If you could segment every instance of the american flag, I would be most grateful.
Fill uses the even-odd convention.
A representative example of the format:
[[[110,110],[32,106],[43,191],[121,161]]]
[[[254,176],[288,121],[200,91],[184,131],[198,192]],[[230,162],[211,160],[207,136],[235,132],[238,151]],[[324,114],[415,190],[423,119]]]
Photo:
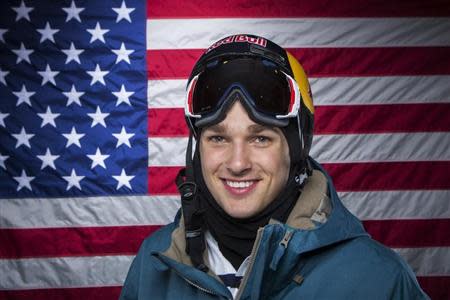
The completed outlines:
[[[330,173],[345,205],[359,217],[374,238],[397,251],[408,261],[426,292],[434,299],[450,299],[450,5],[447,0],[353,1],[232,0],[224,1],[139,0],[87,1],[13,0],[0,3],[0,299],[114,299],[118,296],[129,266],[142,240],[153,231],[172,220],[180,205],[173,179],[183,164],[188,134],[182,110],[186,80],[195,61],[209,45],[227,35],[245,33],[261,35],[282,45],[300,60],[309,75],[316,108],[315,135],[312,154]]]

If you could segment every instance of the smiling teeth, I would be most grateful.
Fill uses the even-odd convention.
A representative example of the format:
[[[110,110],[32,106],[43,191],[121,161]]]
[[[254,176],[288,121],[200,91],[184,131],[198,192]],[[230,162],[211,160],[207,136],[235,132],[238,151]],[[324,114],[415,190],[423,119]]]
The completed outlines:
[[[229,186],[235,188],[245,188],[249,187],[252,183],[251,181],[240,182],[230,181],[227,180],[226,183]]]

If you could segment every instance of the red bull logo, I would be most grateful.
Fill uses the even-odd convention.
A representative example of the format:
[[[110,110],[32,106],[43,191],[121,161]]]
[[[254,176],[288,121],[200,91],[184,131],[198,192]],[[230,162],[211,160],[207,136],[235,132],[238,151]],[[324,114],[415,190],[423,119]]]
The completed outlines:
[[[260,45],[258,46],[266,47],[267,43],[267,40],[263,38],[259,37],[253,37],[246,35],[235,35],[222,39],[215,43],[207,49],[206,53],[222,45],[237,42],[245,42]]]

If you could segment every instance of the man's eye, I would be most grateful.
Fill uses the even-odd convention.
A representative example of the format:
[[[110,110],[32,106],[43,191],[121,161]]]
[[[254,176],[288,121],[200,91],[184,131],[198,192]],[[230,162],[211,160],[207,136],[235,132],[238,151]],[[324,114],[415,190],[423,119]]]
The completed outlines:
[[[209,139],[208,140],[215,143],[220,143],[224,142],[224,138],[221,136],[211,136],[207,138]]]
[[[254,138],[254,141],[257,143],[266,143],[270,142],[270,138],[266,136],[258,136]]]

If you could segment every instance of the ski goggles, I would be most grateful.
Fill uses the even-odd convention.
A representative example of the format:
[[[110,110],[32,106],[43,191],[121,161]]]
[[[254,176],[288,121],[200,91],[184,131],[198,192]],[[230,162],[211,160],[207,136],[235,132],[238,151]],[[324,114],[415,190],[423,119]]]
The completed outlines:
[[[300,105],[300,92],[296,81],[276,64],[269,60],[252,57],[243,57],[230,60],[216,60],[205,65],[204,69],[191,79],[188,85],[185,103],[185,113],[191,123],[197,127],[207,126],[223,119],[227,109],[236,99],[241,100],[253,119],[260,122],[276,126],[286,126],[291,118],[298,116]]]

